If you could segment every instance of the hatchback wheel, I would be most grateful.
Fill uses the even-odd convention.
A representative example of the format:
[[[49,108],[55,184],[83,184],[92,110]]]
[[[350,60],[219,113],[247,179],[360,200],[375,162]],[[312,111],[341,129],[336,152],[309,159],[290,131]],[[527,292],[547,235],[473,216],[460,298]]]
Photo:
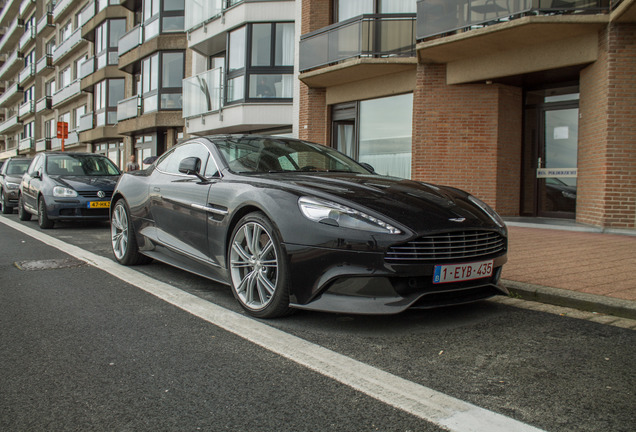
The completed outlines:
[[[48,229],[53,228],[55,222],[48,218],[48,212],[47,214],[46,204],[43,197],[40,197],[38,201],[38,223],[41,229]]]
[[[31,220],[32,215],[24,208],[23,198],[21,194],[19,195],[18,206],[18,216],[21,221],[27,221]]]
[[[6,196],[3,189],[1,193],[1,199],[2,213],[5,214],[11,214],[13,211],[13,207],[11,207],[8,203],[7,197]]]
[[[233,232],[229,246],[229,266],[233,293],[243,308],[251,315],[262,318],[271,318],[288,314],[291,311],[289,307],[289,292],[287,263],[281,247],[281,241],[277,231],[273,225],[264,214],[259,212],[249,214],[240,220]]]

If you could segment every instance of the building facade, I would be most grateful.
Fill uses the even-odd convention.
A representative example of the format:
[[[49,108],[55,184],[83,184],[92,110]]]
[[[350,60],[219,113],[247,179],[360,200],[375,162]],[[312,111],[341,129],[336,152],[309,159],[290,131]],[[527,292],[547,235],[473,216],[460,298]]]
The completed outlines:
[[[506,216],[559,217],[608,228],[633,229],[636,225],[636,116],[631,108],[636,101],[636,72],[635,41],[636,1],[572,1],[424,0],[420,1],[356,0],[305,0],[302,5],[302,33],[300,43],[300,137],[334,146],[362,161],[370,162],[381,173],[455,186],[473,192]]]

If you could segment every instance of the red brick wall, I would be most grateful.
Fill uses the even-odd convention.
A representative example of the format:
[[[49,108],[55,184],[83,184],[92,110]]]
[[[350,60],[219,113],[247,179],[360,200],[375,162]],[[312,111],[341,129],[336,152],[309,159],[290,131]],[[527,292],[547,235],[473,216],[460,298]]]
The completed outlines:
[[[412,175],[414,179],[452,186],[468,191],[487,202],[503,215],[518,215],[519,211],[522,111],[522,93],[520,89],[506,86],[480,84],[468,85],[446,85],[446,66],[435,64],[418,64],[416,89],[414,95]]]
[[[636,228],[636,112],[634,108],[636,104],[636,25],[612,24],[599,33],[599,57],[597,61],[582,71],[580,85],[581,97],[580,101],[579,156],[578,165],[579,169],[577,197],[577,221],[612,228]]]
[[[299,138],[323,144],[329,144],[329,119],[326,101],[326,90],[309,88],[302,81],[300,85],[299,106]],[[331,24],[331,18],[332,4],[331,0],[302,0],[302,34],[306,34],[327,26]]]

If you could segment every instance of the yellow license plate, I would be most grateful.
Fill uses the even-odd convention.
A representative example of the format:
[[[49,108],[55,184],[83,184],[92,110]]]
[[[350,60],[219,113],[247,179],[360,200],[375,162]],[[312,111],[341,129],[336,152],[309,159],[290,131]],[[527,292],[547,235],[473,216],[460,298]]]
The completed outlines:
[[[89,202],[88,208],[110,208],[110,201],[92,201],[94,202]]]

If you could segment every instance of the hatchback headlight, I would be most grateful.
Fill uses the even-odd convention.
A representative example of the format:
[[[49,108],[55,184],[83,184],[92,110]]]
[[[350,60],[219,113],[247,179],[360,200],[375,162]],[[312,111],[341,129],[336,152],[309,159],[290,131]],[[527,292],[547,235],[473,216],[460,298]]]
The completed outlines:
[[[55,186],[53,189],[53,196],[56,197],[69,198],[78,196],[77,192],[73,189],[60,186]]]
[[[6,185],[7,189],[11,190],[15,190],[19,188],[19,184],[18,183],[10,182],[6,182]]]
[[[505,228],[505,223],[501,217],[488,205],[484,202],[474,196],[470,195],[468,198],[470,201],[482,210],[500,227]]]
[[[316,222],[321,222],[330,225],[353,229],[390,234],[401,234],[400,230],[381,220],[354,209],[329,201],[308,197],[300,197],[298,203],[303,215],[309,219]]]

